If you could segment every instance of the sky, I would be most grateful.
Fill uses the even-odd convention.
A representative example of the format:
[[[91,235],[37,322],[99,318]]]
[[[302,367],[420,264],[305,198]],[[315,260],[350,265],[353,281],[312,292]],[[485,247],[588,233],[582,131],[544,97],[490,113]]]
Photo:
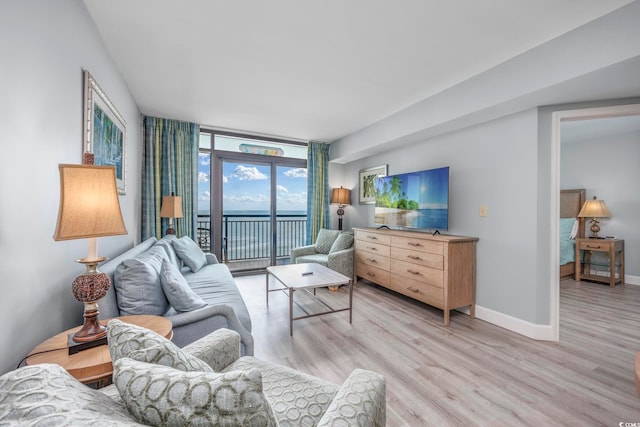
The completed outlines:
[[[270,165],[262,165],[239,162],[223,162],[223,211],[268,211],[270,207]],[[283,167],[278,166],[276,180],[277,188],[277,205],[278,211],[306,211],[307,191],[307,170],[302,168]],[[199,212],[207,212],[210,205],[210,165],[209,156],[201,153],[198,160],[198,200]]]

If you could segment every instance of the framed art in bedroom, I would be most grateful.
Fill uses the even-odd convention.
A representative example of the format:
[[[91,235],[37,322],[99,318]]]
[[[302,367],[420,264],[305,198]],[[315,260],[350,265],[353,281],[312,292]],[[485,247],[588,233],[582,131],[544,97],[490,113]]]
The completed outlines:
[[[83,113],[83,164],[108,165],[115,165],[118,194],[125,194],[126,188],[126,145],[126,123],[118,111],[88,71],[83,70],[84,90]]]
[[[387,176],[387,165],[383,165],[366,169],[360,170],[359,175],[359,204],[375,204],[375,178],[379,176]]]

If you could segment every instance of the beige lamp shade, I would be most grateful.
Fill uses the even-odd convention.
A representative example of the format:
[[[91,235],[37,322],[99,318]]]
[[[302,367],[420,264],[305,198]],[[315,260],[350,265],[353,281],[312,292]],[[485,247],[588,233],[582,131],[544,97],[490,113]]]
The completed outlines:
[[[59,166],[60,178],[60,199],[57,223],[54,237],[55,241],[127,234],[120,207],[116,183],[115,166],[76,165],[62,164]]]
[[[182,203],[182,196],[176,196],[172,194],[171,196],[163,196],[160,213],[160,218],[183,218]]]
[[[597,218],[608,218],[612,216],[612,215],[608,208],[603,200],[597,200],[595,195],[593,200],[586,200],[578,214],[578,217]]]
[[[340,188],[334,188],[332,191],[331,204],[348,205],[350,204],[350,190],[346,189],[341,186]]]

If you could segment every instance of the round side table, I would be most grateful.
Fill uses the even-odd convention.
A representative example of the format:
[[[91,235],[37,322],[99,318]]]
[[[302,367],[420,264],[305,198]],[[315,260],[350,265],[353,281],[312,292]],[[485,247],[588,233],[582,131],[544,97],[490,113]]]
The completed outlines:
[[[80,329],[82,326],[77,326],[56,335],[41,343],[32,350],[26,360],[26,365],[32,365],[42,363],[55,363],[66,369],[73,377],[86,384],[95,382],[100,387],[108,384],[111,378],[113,368],[108,346],[103,345],[87,349],[71,355],[68,354],[68,335]],[[152,330],[170,340],[173,335],[171,322],[165,317],[149,315],[118,316],[119,320]],[[101,324],[106,325],[111,319],[100,320]]]

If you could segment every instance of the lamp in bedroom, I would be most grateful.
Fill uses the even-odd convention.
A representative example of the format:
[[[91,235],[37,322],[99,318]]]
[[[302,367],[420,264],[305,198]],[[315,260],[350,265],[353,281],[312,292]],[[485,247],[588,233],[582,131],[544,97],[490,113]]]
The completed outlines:
[[[598,200],[595,195],[592,200],[587,200],[583,205],[579,213],[578,212],[578,217],[592,218],[590,227],[592,234],[589,238],[599,238],[598,233],[600,229],[598,218],[608,218],[612,216],[604,201],[605,200]]]
[[[72,282],[72,291],[75,297],[84,304],[84,323],[81,329],[69,338],[69,352],[73,354],[72,348],[76,347],[76,351],[96,345],[106,339],[106,328],[98,322],[98,301],[106,295],[110,285],[109,275],[98,271],[97,265],[107,258],[97,256],[97,237],[127,234],[120,207],[116,183],[115,166],[75,165],[59,164],[60,182],[60,202],[54,240],[59,240],[88,239],[88,255],[76,261],[85,265],[86,271]]]
[[[342,231],[342,217],[344,214],[344,206],[351,204],[350,203],[350,190],[342,187],[332,189],[331,204],[338,204],[339,206],[337,211],[338,217],[338,229]]]

